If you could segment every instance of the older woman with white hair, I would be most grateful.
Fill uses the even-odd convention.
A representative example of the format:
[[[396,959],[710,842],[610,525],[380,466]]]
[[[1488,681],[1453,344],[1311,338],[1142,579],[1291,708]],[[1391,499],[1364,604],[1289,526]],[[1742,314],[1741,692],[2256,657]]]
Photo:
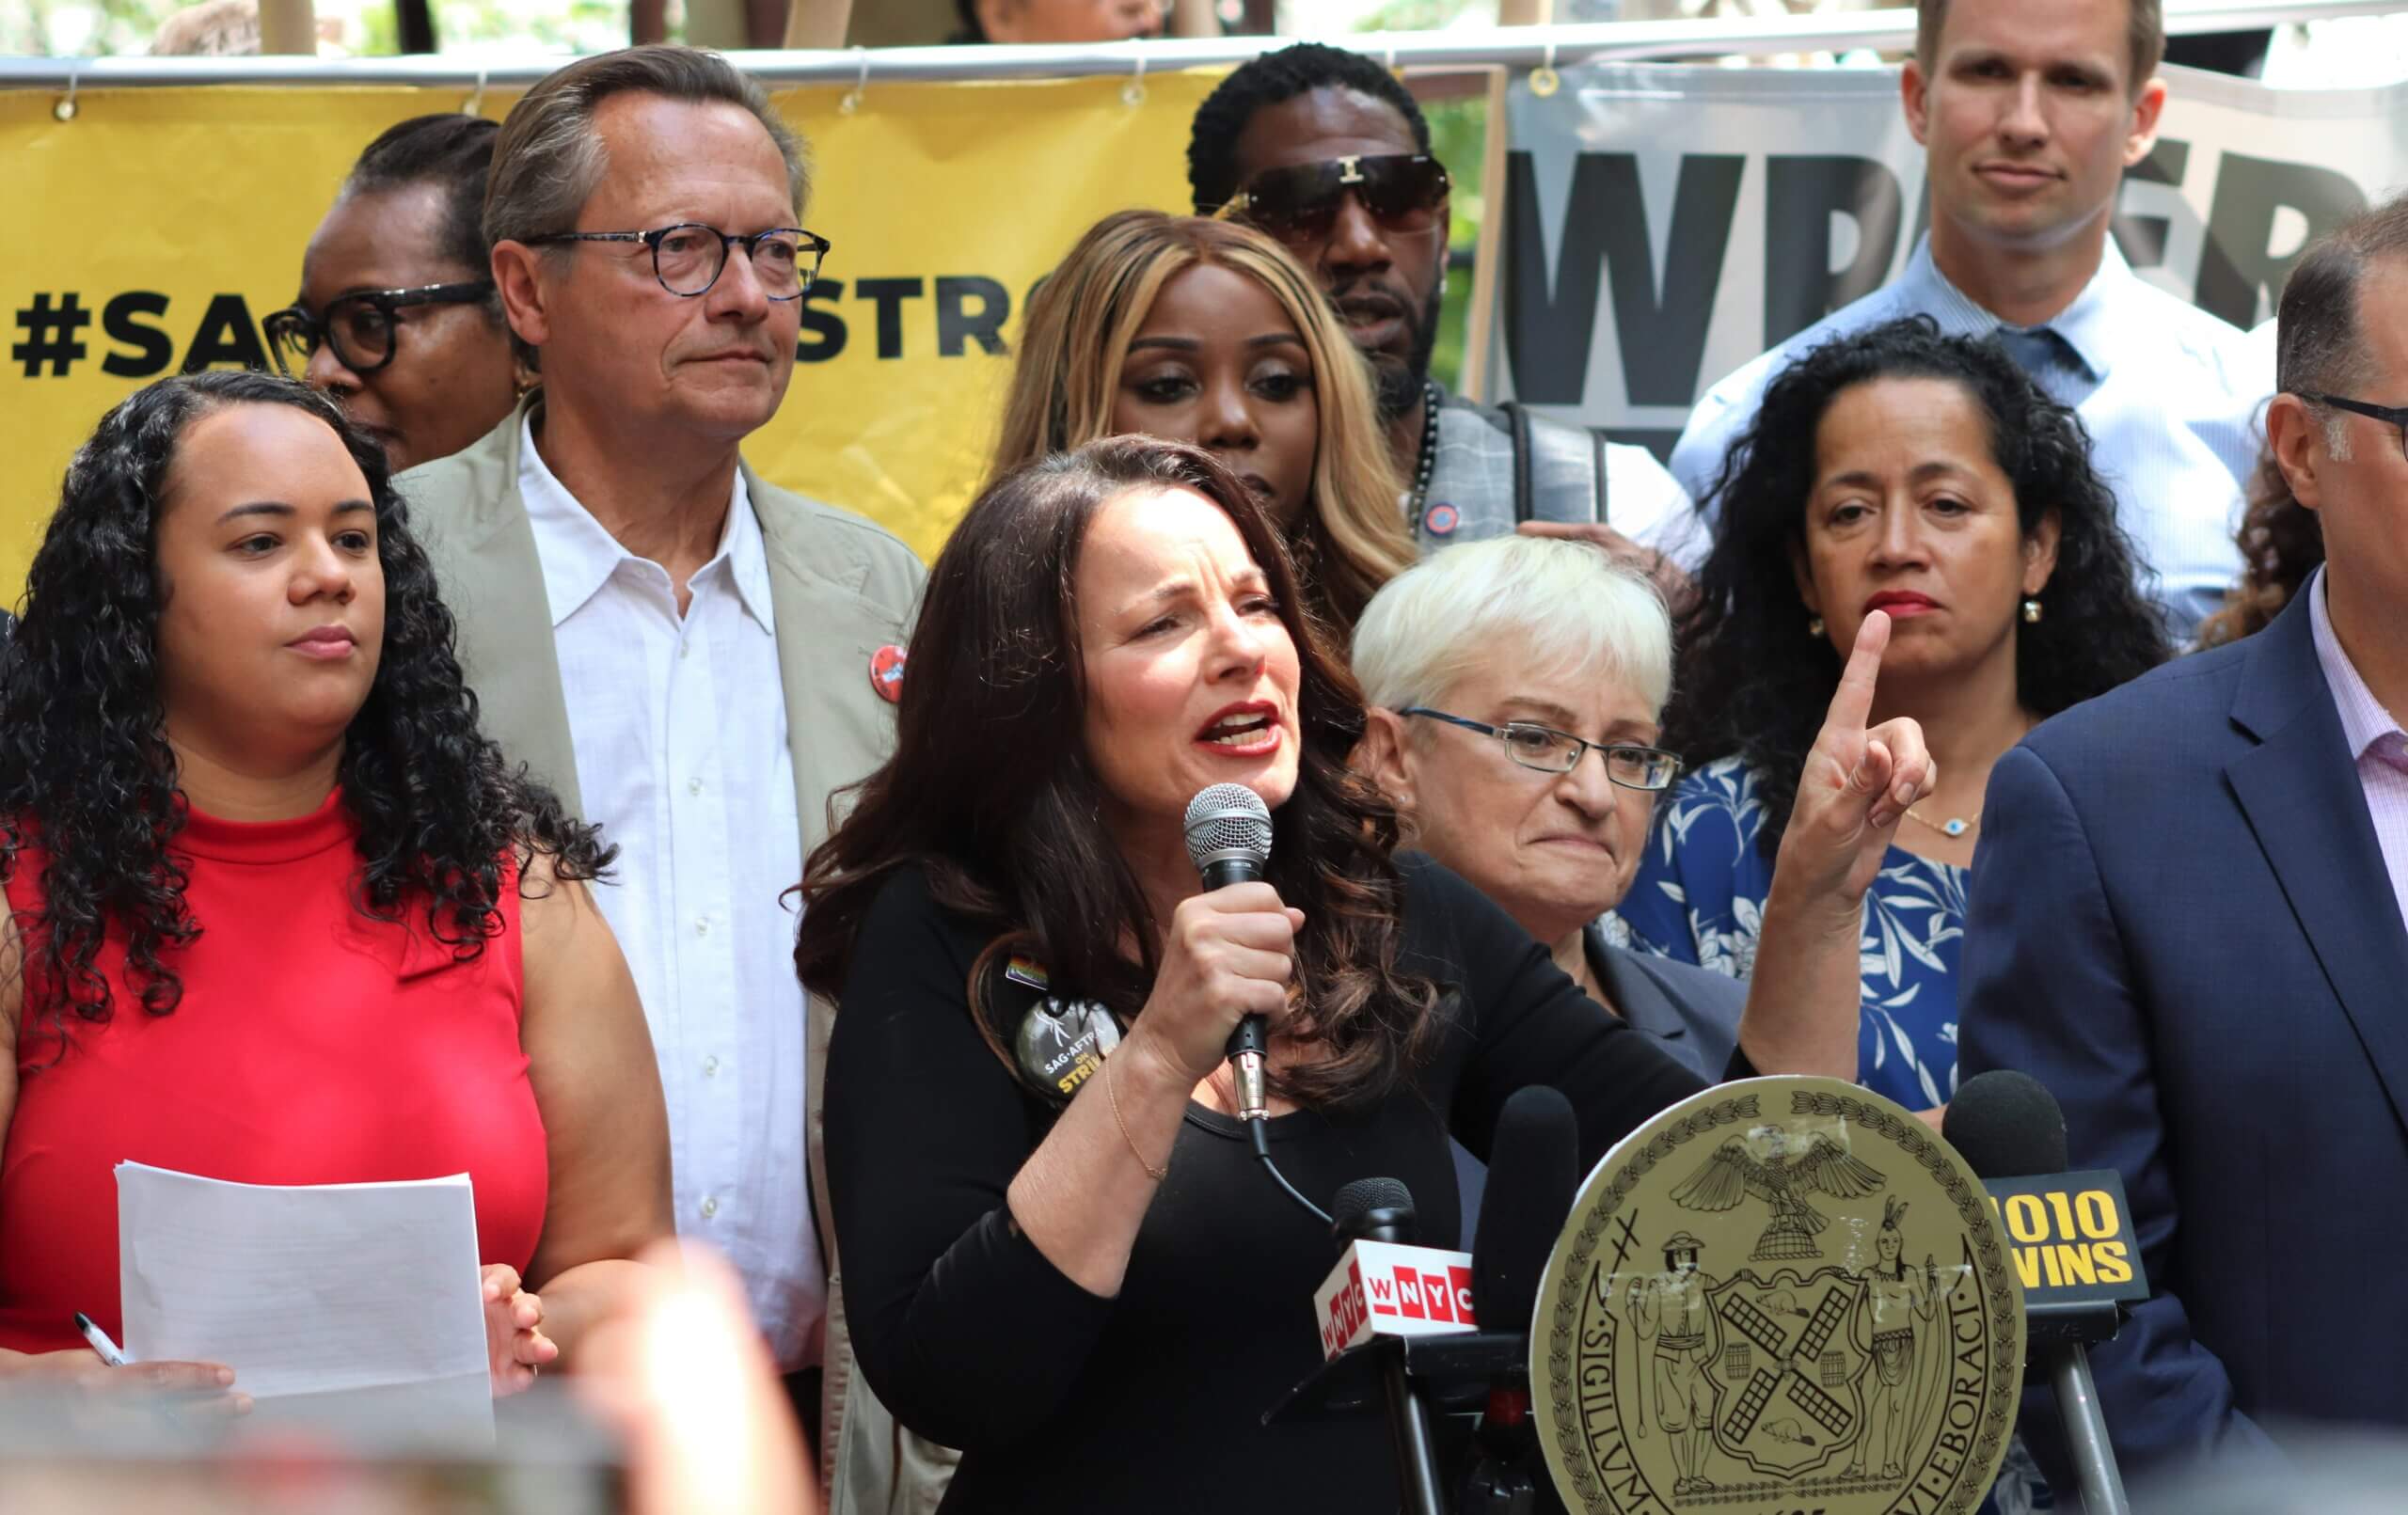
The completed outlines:
[[[1354,765],[1381,787],[1398,810],[1408,843],[1476,885],[1537,939],[1584,991],[1705,1079],[1719,1079],[1732,1052],[1748,989],[1740,980],[1610,944],[1596,922],[1624,899],[1641,857],[1656,796],[1678,777],[1680,760],[1656,746],[1671,675],[1671,633],[1665,606],[1649,580],[1583,543],[1512,536],[1461,545],[1428,559],[1386,584],[1370,602],[1354,634],[1353,665],[1370,711]],[[1856,947],[1854,928],[1805,933],[1813,954],[1835,971],[1784,978],[1794,985],[1830,982],[1851,997]],[[1801,908],[1775,892],[1766,913]],[[1851,877],[1845,885],[1860,902],[1866,880]],[[1828,916],[1830,898],[1812,903]]]

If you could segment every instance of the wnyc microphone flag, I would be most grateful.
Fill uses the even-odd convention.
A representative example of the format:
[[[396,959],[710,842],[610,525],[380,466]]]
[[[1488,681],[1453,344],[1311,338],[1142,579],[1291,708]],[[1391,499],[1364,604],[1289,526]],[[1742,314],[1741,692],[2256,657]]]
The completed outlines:
[[[1315,1295],[1315,1309],[1326,1359],[1378,1335],[1420,1335],[1476,1330],[1472,1292],[1472,1257],[1467,1253],[1371,1240],[1352,1241]]]

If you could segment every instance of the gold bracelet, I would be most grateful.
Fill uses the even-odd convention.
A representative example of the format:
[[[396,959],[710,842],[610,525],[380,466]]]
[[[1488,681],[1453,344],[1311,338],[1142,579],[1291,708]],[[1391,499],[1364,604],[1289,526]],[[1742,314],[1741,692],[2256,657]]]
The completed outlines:
[[[1152,1180],[1159,1182],[1167,1177],[1167,1165],[1158,1168],[1148,1162],[1130,1132],[1117,1104],[1112,1075],[1112,1059],[1107,1055],[1104,1059],[1103,1081],[1114,1118],[1129,1148],[1142,1169]]]

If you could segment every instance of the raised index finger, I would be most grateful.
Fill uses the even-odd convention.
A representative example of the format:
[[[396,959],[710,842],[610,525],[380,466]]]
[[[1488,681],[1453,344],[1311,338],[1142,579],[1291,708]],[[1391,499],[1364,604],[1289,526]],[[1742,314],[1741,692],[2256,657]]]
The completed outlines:
[[[1826,725],[1861,733],[1866,727],[1872,707],[1881,655],[1889,639],[1890,621],[1885,611],[1874,610],[1867,615],[1858,630],[1850,655],[1827,714]]]

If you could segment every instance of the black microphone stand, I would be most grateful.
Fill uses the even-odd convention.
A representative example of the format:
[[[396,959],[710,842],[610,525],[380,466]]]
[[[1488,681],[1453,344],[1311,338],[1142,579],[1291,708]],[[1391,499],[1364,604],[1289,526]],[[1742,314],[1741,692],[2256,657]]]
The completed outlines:
[[[2122,1312],[2114,1302],[2033,1305],[2027,1309],[2027,1334],[2035,1355],[2046,1363],[2085,1515],[2131,1515],[2131,1507],[2109,1435],[2085,1346],[2113,1339],[2120,1329]]]
[[[1263,1424],[1349,1416],[1369,1411],[1373,1394],[1384,1399],[1405,1515],[1451,1515],[1443,1494],[1432,1410],[1405,1350],[1411,1338],[1376,1336],[1328,1361],[1263,1416]],[[1417,1218],[1409,1190],[1392,1178],[1370,1178],[1348,1184],[1332,1205],[1339,1218],[1332,1227],[1341,1244],[1362,1240],[1411,1246]]]
[[[1400,1352],[1386,1357],[1382,1376],[1400,1483],[1407,1515],[1448,1515],[1441,1494],[1434,1430],[1428,1405],[1408,1375],[1404,1355]],[[1411,1244],[1417,1217],[1401,1183],[1395,1187],[1398,1205],[1371,1209],[1339,1225],[1341,1239]]]
[[[1529,1339],[1520,1334],[1473,1332],[1413,1336],[1376,1336],[1328,1360],[1287,1394],[1262,1418],[1264,1425],[1307,1423],[1383,1412],[1397,1416],[1395,1391],[1402,1384],[1413,1408],[1412,1426],[1393,1437],[1404,1509],[1411,1515],[1453,1515],[1437,1465],[1434,1415],[1470,1414],[1486,1403],[1493,1383],[1527,1369]]]
[[[1434,1432],[1429,1408],[1408,1377],[1402,1353],[1391,1354],[1385,1365],[1385,1389],[1404,1508],[1411,1515],[1448,1515],[1440,1491]]]

